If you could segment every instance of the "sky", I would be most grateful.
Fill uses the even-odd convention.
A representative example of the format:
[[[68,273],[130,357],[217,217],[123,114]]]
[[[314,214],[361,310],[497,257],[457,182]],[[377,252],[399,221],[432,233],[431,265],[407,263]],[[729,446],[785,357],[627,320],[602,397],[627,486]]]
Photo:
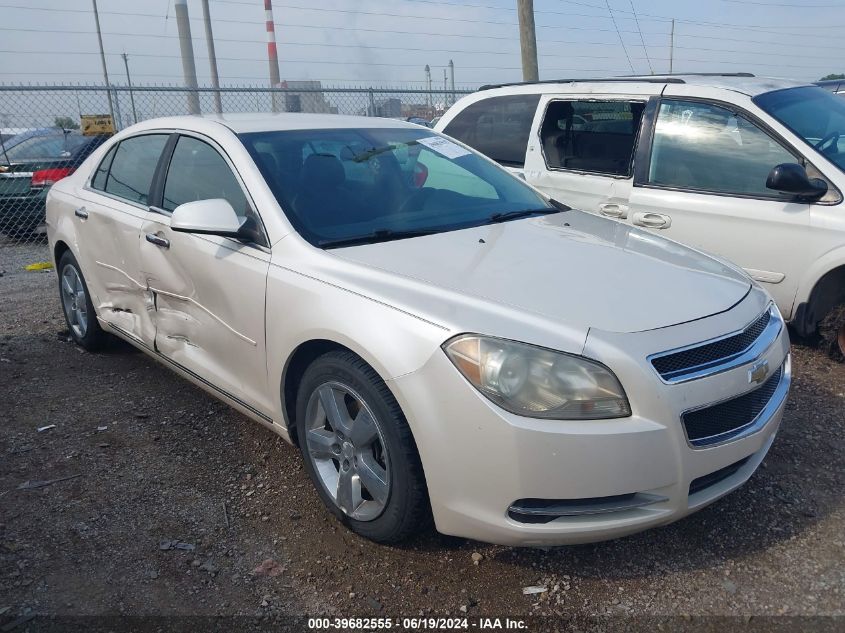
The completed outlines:
[[[845,72],[845,0],[701,0],[694,2],[663,0],[534,0],[540,79],[668,72],[669,68],[671,19],[675,19],[674,71],[751,73],[813,81],[831,72]],[[457,87],[521,80],[516,0],[274,0],[274,12],[282,80],[321,80],[324,86],[424,86],[424,65],[430,64],[434,86],[442,87],[444,67],[453,59]],[[91,0],[0,0],[0,83],[103,83]],[[173,0],[97,0],[111,83],[125,85],[126,73],[121,53],[127,53],[133,84],[182,84],[182,73]],[[226,86],[269,84],[263,0],[209,0],[221,83]],[[188,0],[199,84],[210,85],[201,0]]]

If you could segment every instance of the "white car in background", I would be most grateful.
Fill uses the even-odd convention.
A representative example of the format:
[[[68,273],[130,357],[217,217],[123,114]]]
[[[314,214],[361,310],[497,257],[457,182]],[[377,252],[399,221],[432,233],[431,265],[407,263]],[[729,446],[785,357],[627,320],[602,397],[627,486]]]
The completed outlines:
[[[50,191],[46,224],[71,337],[88,350],[101,346],[107,333],[117,335],[300,447],[317,492],[330,511],[358,533],[379,542],[396,542],[423,528],[431,515],[440,532],[504,544],[578,543],[620,536],[680,519],[743,484],[761,463],[779,428],[790,383],[789,345],[783,321],[767,293],[734,267],[638,229],[556,204],[488,159],[421,126],[382,119],[316,115],[247,115],[212,118],[184,117],[148,121],[123,130]]]
[[[523,177],[529,183],[566,204],[654,232],[734,262],[771,293],[783,315],[801,336],[820,334],[822,344],[834,359],[845,355],[845,210],[842,205],[845,175],[845,99],[816,86],[740,73],[731,75],[689,75],[555,81],[485,87],[455,103],[435,128],[477,149]]]

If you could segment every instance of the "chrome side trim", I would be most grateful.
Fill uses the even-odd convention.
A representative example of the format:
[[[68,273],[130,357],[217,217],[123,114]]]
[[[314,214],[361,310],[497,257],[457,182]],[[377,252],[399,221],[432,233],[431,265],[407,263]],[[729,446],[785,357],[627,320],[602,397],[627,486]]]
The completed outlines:
[[[646,360],[664,384],[678,384],[718,374],[730,370],[757,359],[775,342],[784,326],[784,322],[775,308],[771,303],[767,309],[770,315],[769,322],[763,331],[753,343],[742,351],[732,355],[675,372],[668,378],[662,376],[652,364],[653,360],[715,343],[741,334],[759,319],[762,313],[744,327],[728,334],[685,346],[649,355]]]
[[[514,504],[507,509],[509,513],[525,516],[539,516],[558,517],[594,515],[619,512],[663,502],[668,501],[668,497],[645,493],[636,493],[631,497],[621,500],[612,497],[604,501],[586,501],[582,503],[566,503],[566,505],[557,505],[552,504],[542,507],[525,507]]]
[[[787,397],[791,383],[791,352],[784,361],[780,378],[777,388],[763,409],[751,422],[720,434],[689,440],[683,418],[685,414],[714,406],[755,391],[765,385],[760,385],[755,389],[726,399],[684,411],[681,415],[681,422],[688,445],[695,450],[707,449],[719,446],[726,443],[740,440],[761,431],[768,423],[777,411],[784,403]]]

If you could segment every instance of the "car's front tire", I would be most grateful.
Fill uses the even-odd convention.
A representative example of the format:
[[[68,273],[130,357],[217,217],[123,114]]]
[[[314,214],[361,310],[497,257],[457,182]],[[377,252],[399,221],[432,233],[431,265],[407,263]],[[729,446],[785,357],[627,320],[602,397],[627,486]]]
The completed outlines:
[[[845,303],[840,303],[832,308],[825,317],[819,324],[818,328],[821,348],[825,350],[832,359],[840,361],[845,361]]]
[[[102,348],[107,342],[107,334],[102,330],[96,317],[96,313],[92,304],[86,282],[76,259],[70,251],[65,251],[59,260],[58,269],[60,299],[70,335],[73,341],[89,351],[95,351]]]
[[[348,351],[332,351],[318,358],[306,369],[299,386],[296,405],[297,435],[307,470],[323,502],[332,513],[357,534],[380,543],[394,543],[406,539],[429,524],[430,507],[421,463],[411,431],[397,402],[379,375],[358,356]]]

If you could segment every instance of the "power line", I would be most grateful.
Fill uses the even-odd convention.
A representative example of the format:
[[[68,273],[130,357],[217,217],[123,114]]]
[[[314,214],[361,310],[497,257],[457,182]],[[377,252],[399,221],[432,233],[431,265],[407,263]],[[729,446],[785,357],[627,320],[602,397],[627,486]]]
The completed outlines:
[[[609,0],[606,0],[606,5],[615,29],[619,38],[619,40],[626,58],[631,69],[632,73],[636,73],[630,57],[624,42],[621,32],[620,32],[612,11],[609,4]]]
[[[629,0],[631,8],[634,13],[634,17],[637,29],[639,32],[640,38],[645,55],[648,62],[649,69],[652,75],[654,74],[654,70],[651,63],[646,45],[644,39],[643,35],[634,7],[633,0]]]

